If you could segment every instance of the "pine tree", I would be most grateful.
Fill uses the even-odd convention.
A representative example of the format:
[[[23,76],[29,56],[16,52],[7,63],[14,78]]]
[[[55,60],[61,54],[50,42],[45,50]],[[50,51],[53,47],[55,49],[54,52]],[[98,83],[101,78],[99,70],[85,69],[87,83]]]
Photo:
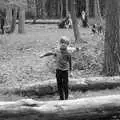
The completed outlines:
[[[112,76],[120,74],[119,73],[119,65],[120,59],[119,59],[120,54],[119,35],[119,0],[107,0],[106,3],[106,29],[105,34],[104,51],[104,64],[102,73],[108,76]]]

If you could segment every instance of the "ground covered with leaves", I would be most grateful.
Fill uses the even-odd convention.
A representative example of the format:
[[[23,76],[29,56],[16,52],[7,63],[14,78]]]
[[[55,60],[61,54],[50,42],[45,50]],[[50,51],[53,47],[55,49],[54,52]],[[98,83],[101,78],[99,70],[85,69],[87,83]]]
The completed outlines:
[[[23,34],[18,34],[17,31],[17,27],[15,33],[8,35],[0,35],[0,90],[4,90],[5,89],[11,87],[13,88],[17,86],[19,87],[27,84],[31,84],[36,82],[40,82],[51,79],[55,78],[55,72],[54,61],[53,57],[49,57],[41,59],[39,56],[45,53],[54,49],[58,43],[59,40],[61,36],[67,36],[70,38],[71,46],[75,47],[76,45],[75,46],[74,34],[72,29],[58,29],[57,25],[49,24],[50,25],[44,24],[26,24],[25,27],[25,31],[27,31]],[[91,32],[90,28],[84,28],[80,27],[81,38],[85,41],[86,41],[86,43],[82,43],[77,46],[80,48],[79,51],[75,52],[72,55],[73,67],[73,78],[101,76],[100,73],[102,70],[103,61],[104,55],[103,47],[104,39],[103,35],[93,34]],[[93,91],[88,91],[85,93],[80,92],[82,91],[75,91],[77,92],[70,91],[69,99],[74,99],[78,98],[105,95],[115,94],[119,94],[120,88],[116,88],[112,90],[106,89],[107,90]],[[18,100],[24,98],[28,98],[28,96],[19,96],[11,94],[4,94],[3,96],[2,91],[0,93],[0,101],[9,101]],[[38,100],[58,100],[59,98],[57,94],[53,94],[55,95],[49,95],[41,97],[37,96],[32,96],[29,98],[32,98]],[[117,119],[119,120],[119,117],[113,116],[114,117],[110,119]]]
[[[23,34],[17,34],[17,29],[15,33],[8,35],[0,36],[0,66],[0,87],[9,87],[19,86],[30,83],[40,81],[51,79],[56,77],[55,76],[54,61],[52,57],[48,57],[46,58],[40,59],[40,55],[50,51],[55,48],[61,36],[65,36],[64,35],[69,37],[71,41],[71,46],[74,46],[74,35],[72,29],[58,29],[56,25],[38,25],[26,24],[25,27],[25,31],[27,31]],[[83,40],[87,42],[87,43],[79,45],[80,49],[78,52],[73,53],[72,57],[73,59],[73,77],[78,78],[82,76],[84,77],[87,76],[98,76],[102,68],[103,56],[102,50],[103,48],[103,41],[101,36],[91,34],[91,32],[89,28],[80,28],[81,36]]]

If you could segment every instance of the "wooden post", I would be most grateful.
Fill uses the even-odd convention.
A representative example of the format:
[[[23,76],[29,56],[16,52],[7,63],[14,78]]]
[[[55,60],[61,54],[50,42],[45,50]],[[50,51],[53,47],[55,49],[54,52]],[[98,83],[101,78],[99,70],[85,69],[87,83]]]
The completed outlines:
[[[19,10],[19,17],[18,30],[19,33],[24,33],[25,32],[24,28],[25,20],[25,9],[22,7],[20,7]]]

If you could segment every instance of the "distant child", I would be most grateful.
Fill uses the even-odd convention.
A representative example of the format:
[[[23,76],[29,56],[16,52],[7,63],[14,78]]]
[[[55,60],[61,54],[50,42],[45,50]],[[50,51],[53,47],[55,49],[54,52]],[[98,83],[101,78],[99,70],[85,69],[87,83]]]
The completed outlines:
[[[70,75],[72,75],[71,70],[72,70],[72,66],[71,55],[68,51],[69,39],[67,37],[63,36],[63,38],[62,36],[59,42],[59,47],[53,52],[49,52],[39,57],[42,58],[43,58],[43,57],[52,55],[55,56],[56,60],[56,73],[57,85],[58,91],[60,98],[60,100],[64,100],[68,99],[68,70],[70,70]]]
[[[103,29],[102,25],[93,24],[91,29],[93,34],[98,33],[98,34],[104,32]]]

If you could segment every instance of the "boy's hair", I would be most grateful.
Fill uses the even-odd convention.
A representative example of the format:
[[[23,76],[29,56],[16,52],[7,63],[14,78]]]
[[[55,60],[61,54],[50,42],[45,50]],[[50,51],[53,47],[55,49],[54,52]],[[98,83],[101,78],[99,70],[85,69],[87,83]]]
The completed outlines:
[[[62,36],[60,40],[60,43],[67,43],[65,44],[69,45],[69,40],[66,36]]]

